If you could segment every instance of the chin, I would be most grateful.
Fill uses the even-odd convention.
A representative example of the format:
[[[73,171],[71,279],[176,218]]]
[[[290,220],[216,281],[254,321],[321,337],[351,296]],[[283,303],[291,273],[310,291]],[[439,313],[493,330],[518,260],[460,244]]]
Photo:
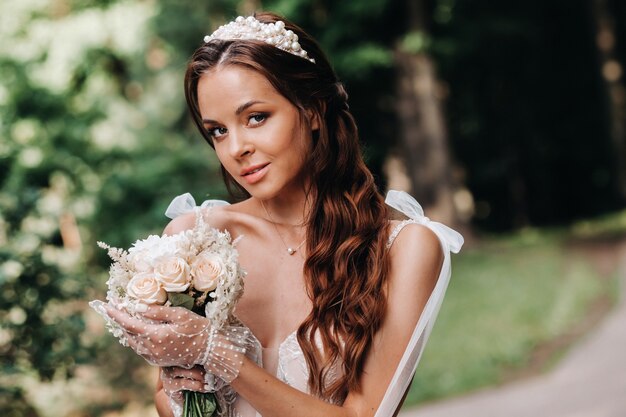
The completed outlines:
[[[293,188],[278,187],[274,185],[264,184],[257,187],[250,187],[246,189],[251,196],[258,199],[265,201],[288,196],[296,192]]]
[[[259,199],[265,200],[270,199],[275,196],[279,194],[280,192],[272,187],[265,184],[257,184],[253,185],[245,184],[238,182],[239,185],[252,197]]]

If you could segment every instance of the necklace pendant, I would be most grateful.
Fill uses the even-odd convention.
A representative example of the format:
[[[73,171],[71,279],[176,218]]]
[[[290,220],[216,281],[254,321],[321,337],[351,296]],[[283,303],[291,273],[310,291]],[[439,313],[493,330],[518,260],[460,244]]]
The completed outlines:
[[[289,255],[293,255],[296,251],[296,250],[290,247],[286,249],[288,250],[287,251]]]

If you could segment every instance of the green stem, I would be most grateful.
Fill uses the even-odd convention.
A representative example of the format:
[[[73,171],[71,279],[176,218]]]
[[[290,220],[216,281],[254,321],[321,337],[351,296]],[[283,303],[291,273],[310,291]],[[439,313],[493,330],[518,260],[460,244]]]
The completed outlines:
[[[189,401],[189,392],[187,391],[183,391],[184,402],[183,411],[183,417],[189,417],[189,407],[188,409]]]
[[[200,406],[200,402],[199,395],[196,393],[192,393],[192,397],[193,407],[195,411],[194,417],[203,417],[202,414],[202,410]]]

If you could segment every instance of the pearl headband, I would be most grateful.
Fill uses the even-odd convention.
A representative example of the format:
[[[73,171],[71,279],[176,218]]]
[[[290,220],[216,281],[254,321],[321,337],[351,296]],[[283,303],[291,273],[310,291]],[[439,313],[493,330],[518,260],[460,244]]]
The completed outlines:
[[[293,31],[285,29],[285,25],[283,21],[268,24],[259,22],[255,17],[251,16],[247,17],[239,16],[233,21],[220,27],[210,35],[204,36],[204,42],[207,43],[213,40],[259,40],[291,54],[308,60],[315,64],[315,60],[309,57],[306,51],[302,49],[298,41],[298,36]]]

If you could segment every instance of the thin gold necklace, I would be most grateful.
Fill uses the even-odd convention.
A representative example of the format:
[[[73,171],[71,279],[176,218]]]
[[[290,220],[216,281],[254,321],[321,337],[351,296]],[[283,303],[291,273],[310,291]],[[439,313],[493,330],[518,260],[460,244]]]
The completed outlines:
[[[281,241],[285,247],[287,252],[290,256],[296,253],[305,242],[306,238],[295,248],[293,248],[287,245],[279,231],[275,221],[274,221],[272,217],[269,213],[263,202],[263,200],[260,200],[261,204],[274,227]]]

